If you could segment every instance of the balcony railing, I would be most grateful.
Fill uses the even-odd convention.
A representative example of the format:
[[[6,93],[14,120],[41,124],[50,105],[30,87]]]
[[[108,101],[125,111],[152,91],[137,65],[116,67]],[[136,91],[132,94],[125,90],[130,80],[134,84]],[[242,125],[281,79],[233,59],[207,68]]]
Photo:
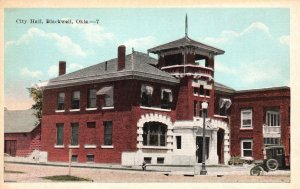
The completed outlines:
[[[266,134],[280,134],[281,132],[281,127],[279,126],[271,126],[263,125],[263,133]]]
[[[172,74],[173,73],[183,73],[200,74],[211,76],[212,76],[214,71],[213,69],[209,67],[205,67],[200,65],[190,64],[186,64],[184,65],[179,65],[167,66],[160,68],[163,70]]]

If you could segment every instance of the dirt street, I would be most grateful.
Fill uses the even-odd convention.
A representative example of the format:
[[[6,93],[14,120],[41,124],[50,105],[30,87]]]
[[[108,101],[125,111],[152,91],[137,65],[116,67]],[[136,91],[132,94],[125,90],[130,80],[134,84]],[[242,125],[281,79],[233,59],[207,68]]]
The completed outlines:
[[[232,174],[226,175],[219,177],[216,175],[210,175],[202,176],[198,175],[194,176],[185,176],[179,172],[163,172],[145,171],[147,172],[140,171],[118,170],[101,169],[85,168],[71,168],[71,175],[89,179],[93,180],[93,182],[106,183],[130,183],[134,182],[138,183],[143,182],[155,182],[159,183],[164,182],[213,182],[236,183],[236,182],[243,183],[261,182],[268,183],[285,183],[290,182],[290,173],[284,174],[271,174],[267,173],[263,176],[237,175]],[[51,166],[31,165],[23,164],[5,163],[5,167],[6,173],[4,173],[4,182],[52,182],[49,180],[40,178],[46,176],[63,175],[68,175],[68,167]],[[22,173],[8,173],[14,171],[24,172]]]

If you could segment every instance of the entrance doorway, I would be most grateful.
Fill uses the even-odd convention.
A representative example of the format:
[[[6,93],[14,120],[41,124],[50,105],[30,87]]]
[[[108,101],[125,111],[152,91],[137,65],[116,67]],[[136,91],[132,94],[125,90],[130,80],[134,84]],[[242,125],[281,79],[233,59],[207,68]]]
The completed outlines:
[[[220,128],[217,133],[217,150],[218,160],[219,164],[224,164],[224,136],[225,132],[224,129],[222,129]]]
[[[6,153],[10,155],[11,156],[16,156],[16,142],[17,144],[16,140],[5,140],[4,153]]]
[[[197,146],[196,156],[198,160],[197,162],[200,163],[202,163],[202,159],[203,143],[203,137],[201,136],[197,136],[196,139],[196,144],[198,147]],[[205,145],[206,159],[210,158],[209,157],[209,146],[210,138],[208,137],[204,137],[206,138]]]

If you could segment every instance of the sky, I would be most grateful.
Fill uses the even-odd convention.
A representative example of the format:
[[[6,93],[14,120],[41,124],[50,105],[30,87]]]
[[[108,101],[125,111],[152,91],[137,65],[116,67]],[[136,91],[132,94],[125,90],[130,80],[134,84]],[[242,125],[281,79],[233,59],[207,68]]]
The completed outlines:
[[[67,73],[117,57],[117,46],[124,44],[128,55],[133,47],[135,51],[146,52],[150,48],[184,37],[185,33],[185,15],[188,14],[188,36],[197,41],[224,50],[226,54],[215,56],[215,81],[222,83],[237,90],[283,86],[290,86],[290,47],[289,43],[290,31],[290,10],[286,8],[187,8],[149,9],[113,9],[109,8],[96,9],[5,9],[4,18],[4,106],[11,110],[18,109],[29,109],[33,103],[26,89],[38,83],[58,76],[58,62],[64,59],[67,63]],[[73,24],[46,23],[47,19],[55,20],[62,19],[67,20],[71,19]],[[30,19],[41,19],[44,24],[30,23]],[[76,20],[94,21],[96,23],[76,23]]]

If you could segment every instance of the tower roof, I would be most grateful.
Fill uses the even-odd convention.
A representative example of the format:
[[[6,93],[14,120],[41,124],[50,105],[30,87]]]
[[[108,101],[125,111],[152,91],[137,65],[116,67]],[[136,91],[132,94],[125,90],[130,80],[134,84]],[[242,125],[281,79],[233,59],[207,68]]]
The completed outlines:
[[[161,51],[165,51],[169,50],[176,49],[184,47],[192,47],[197,48],[201,50],[203,50],[214,53],[216,55],[224,54],[226,52],[222,50],[196,41],[192,39],[187,36],[183,37],[183,38],[160,45],[150,49],[148,49],[148,52],[155,53],[157,53]]]

